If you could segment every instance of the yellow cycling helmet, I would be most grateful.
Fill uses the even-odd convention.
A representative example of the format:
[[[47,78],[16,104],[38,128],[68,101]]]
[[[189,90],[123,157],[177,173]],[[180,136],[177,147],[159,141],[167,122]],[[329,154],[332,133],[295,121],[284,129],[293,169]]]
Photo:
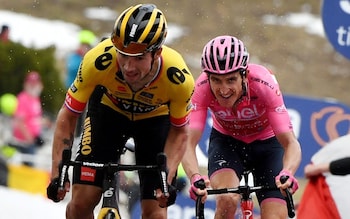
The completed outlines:
[[[161,11],[153,4],[138,4],[138,5],[130,7],[123,12],[118,18],[115,23],[114,29],[112,34],[111,39],[114,45],[119,52],[125,55],[132,56],[136,56],[144,54],[144,53],[156,50],[160,48],[164,42],[167,34],[167,25],[165,17]]]

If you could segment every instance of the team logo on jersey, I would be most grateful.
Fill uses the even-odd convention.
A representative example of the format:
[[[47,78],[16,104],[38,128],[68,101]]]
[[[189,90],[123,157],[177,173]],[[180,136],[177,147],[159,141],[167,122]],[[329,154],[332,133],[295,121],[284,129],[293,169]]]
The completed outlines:
[[[284,106],[286,105],[282,105],[277,107],[276,106],[275,111],[278,113],[283,113],[287,111],[286,107]]]
[[[70,90],[74,93],[78,90],[74,84],[73,83],[70,87]]]
[[[77,76],[77,81],[81,83],[82,81],[83,83],[82,71],[82,67],[83,63],[82,65],[83,62],[81,62],[79,68]]]
[[[198,83],[198,86],[201,86],[208,83],[208,81],[210,80],[206,79],[201,81]]]
[[[160,104],[152,105],[139,101],[127,99],[122,98],[114,96],[108,93],[107,92],[107,97],[112,101],[115,106],[124,111],[132,113],[147,113],[152,111],[162,105]],[[146,102],[150,102],[152,101],[148,101]]]
[[[251,77],[251,80],[262,84],[269,87],[269,88],[274,89],[274,86],[268,82],[263,80],[259,78]]]
[[[108,51],[114,47],[112,46],[107,46],[109,47],[105,47],[105,53],[102,54],[96,58],[95,63],[95,68],[102,71],[106,69],[112,64],[113,56],[111,53],[107,52]]]
[[[154,97],[154,94],[148,92],[142,91],[140,95],[141,96],[151,99]]]
[[[170,81],[175,84],[180,84],[184,83],[186,78],[184,74],[188,74],[189,76],[189,73],[185,68],[181,70],[175,67],[169,67],[167,71],[167,75]]]

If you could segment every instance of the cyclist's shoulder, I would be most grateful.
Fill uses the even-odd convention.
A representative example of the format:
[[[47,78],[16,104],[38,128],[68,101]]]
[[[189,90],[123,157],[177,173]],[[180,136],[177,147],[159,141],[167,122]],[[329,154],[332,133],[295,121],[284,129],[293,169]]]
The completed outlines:
[[[98,66],[99,62],[101,63],[107,63],[111,61],[116,60],[117,53],[110,38],[107,38],[99,43],[94,47],[87,52],[84,57],[84,61],[89,60],[97,64]]]
[[[162,55],[163,59],[168,61],[173,60],[172,58],[174,55],[177,59],[178,58],[182,59],[182,55],[176,50],[166,45],[163,45],[162,48]]]
[[[182,57],[178,52],[169,47],[165,46],[163,46],[162,55],[162,59],[161,77],[165,79],[166,82],[165,82],[163,86],[169,86],[169,88],[180,89],[185,89],[186,91],[186,88],[192,90],[194,86],[194,78]],[[181,90],[177,90],[177,92],[179,91]]]
[[[79,72],[81,74],[88,75],[92,72],[99,72],[99,75],[104,75],[100,73],[107,72],[111,70],[115,71],[114,70],[119,67],[117,67],[117,55],[113,45],[110,39],[105,39],[105,40],[96,45],[96,46],[87,52],[84,57]],[[96,74],[91,74],[93,78],[94,76],[95,78]]]
[[[275,76],[271,70],[264,66],[256,64],[249,64],[248,67],[248,79],[250,88],[255,87],[255,89],[270,90],[280,89],[279,88],[278,82]]]
[[[178,69],[182,71],[182,72],[186,72],[187,74],[192,76],[192,75],[182,55],[177,51],[169,47],[164,45],[162,48],[162,54],[161,54],[163,65],[166,70],[171,69]]]
[[[200,88],[203,87],[207,89],[210,89],[208,77],[207,73],[203,72],[197,77],[196,82],[196,87]]]
[[[273,72],[271,70],[264,66],[259,64],[250,63],[249,65],[248,63],[248,69],[247,67],[250,76],[259,77],[266,77],[266,75],[273,75]]]

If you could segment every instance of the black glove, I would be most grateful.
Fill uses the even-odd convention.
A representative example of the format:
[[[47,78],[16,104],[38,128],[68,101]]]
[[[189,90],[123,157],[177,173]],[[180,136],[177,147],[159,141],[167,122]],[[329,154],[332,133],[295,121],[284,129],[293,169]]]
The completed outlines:
[[[47,197],[53,201],[56,202],[62,201],[61,200],[57,198],[59,187],[59,177],[55,177],[57,178],[52,179],[50,183],[47,188]],[[65,177],[65,179],[64,183],[69,182],[69,181],[68,177]]]
[[[57,177],[53,179],[52,179],[50,183],[47,188],[47,197],[55,202],[59,202],[61,200],[57,198],[59,186],[59,178]]]
[[[169,195],[167,203],[167,204],[166,208],[167,207],[174,204],[176,200],[177,194],[177,190],[176,186],[172,185],[168,185],[168,189]]]

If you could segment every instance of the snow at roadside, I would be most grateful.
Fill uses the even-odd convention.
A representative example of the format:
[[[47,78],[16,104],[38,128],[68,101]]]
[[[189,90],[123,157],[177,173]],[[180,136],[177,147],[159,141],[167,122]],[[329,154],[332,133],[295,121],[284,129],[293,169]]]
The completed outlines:
[[[58,57],[63,57],[77,48],[79,44],[78,37],[81,27],[75,24],[57,20],[51,20],[35,17],[25,14],[17,13],[9,11],[0,10],[0,26],[5,24],[10,27],[10,38],[12,41],[20,43],[28,47],[37,48],[45,48],[54,45],[56,48]],[[89,18],[104,20],[114,20],[117,16],[117,14],[105,8],[88,8],[85,13]],[[185,28],[175,24],[170,23],[168,26],[168,33],[166,41],[167,44],[170,44],[176,39],[186,34]],[[96,17],[95,14],[104,15],[103,17],[100,16]],[[110,33],[106,33],[107,37]]]

